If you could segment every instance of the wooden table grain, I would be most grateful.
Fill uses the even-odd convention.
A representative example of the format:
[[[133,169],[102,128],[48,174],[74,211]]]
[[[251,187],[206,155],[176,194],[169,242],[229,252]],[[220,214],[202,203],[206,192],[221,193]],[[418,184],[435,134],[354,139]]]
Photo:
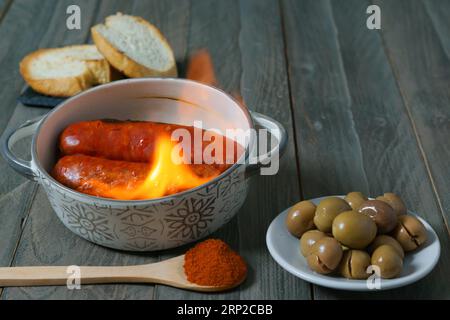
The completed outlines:
[[[18,64],[24,55],[39,48],[90,42],[89,27],[116,11],[143,16],[160,28],[173,47],[181,75],[185,75],[187,61],[197,50],[206,49],[211,56],[218,85],[231,94],[241,96],[250,109],[272,116],[286,126],[290,139],[277,176],[253,177],[247,201],[234,220],[211,236],[222,238],[243,255],[250,265],[249,280],[237,290],[219,294],[199,294],[161,286],[139,285],[110,285],[82,286],[82,290],[69,290],[64,287],[0,288],[0,299],[334,299],[359,298],[363,299],[450,298],[450,262],[448,221],[450,210],[450,2],[443,0],[366,1],[362,0],[172,0],[168,1],[118,0],[0,0],[0,132],[16,127],[26,120],[47,113],[48,109],[26,107],[15,101],[25,85],[18,71]],[[417,212],[431,224],[438,234],[442,247],[440,262],[429,276],[410,286],[384,292],[356,293],[328,289],[312,285],[289,274],[274,262],[265,247],[265,232],[272,219],[282,210],[300,200],[331,194],[343,194],[358,189],[373,196],[389,190],[401,194],[410,209]],[[59,222],[40,187],[15,173],[0,158],[0,266],[47,265],[124,265],[153,262],[173,256],[187,248],[145,254],[124,253],[97,246],[71,233]],[[80,30],[66,30],[66,7],[71,4],[80,5],[82,16]],[[368,30],[366,8],[374,3],[381,8],[381,30]],[[29,141],[22,141],[14,151],[20,155],[28,157]]]

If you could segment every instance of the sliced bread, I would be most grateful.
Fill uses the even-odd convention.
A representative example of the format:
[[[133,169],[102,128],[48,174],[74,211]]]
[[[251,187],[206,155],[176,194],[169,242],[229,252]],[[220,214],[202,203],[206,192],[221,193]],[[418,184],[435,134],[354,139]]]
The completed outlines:
[[[113,76],[113,70],[107,61],[98,51],[95,45],[77,45],[60,48],[41,49],[26,56],[20,63],[20,72],[27,83],[37,92],[47,95],[63,97],[72,96],[95,85],[106,83],[111,81]]]
[[[176,77],[177,73],[176,64],[172,50],[167,41],[158,29],[147,21],[138,17],[116,13],[118,14],[107,17],[104,24],[99,24],[91,28],[93,40],[98,49],[105,57],[111,65],[129,77]]]

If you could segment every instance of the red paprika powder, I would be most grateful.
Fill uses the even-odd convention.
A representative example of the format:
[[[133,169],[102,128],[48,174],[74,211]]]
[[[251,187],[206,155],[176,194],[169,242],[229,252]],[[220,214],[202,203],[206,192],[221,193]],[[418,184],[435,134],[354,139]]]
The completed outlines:
[[[224,242],[218,239],[209,239],[198,244],[189,250],[185,255],[184,269],[188,280],[199,285],[210,286],[231,286],[239,284],[245,278],[247,271],[247,266],[242,257],[235,252]]]

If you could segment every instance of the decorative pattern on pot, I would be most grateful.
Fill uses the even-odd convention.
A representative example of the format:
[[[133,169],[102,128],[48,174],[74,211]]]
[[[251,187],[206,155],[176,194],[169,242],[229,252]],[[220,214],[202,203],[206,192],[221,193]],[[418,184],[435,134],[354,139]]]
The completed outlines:
[[[141,205],[129,205],[113,206],[104,201],[95,202],[88,198],[74,199],[73,194],[68,195],[66,190],[60,188],[42,175],[40,181],[46,192],[53,208],[64,225],[78,235],[92,242],[108,247],[125,250],[140,251],[150,251],[170,248],[189,243],[204,237],[215,231],[225,223],[232,219],[244,202],[247,194],[248,184],[244,177],[243,167],[237,169],[217,181],[195,191],[181,196],[175,195],[167,200],[159,201],[150,201]]]

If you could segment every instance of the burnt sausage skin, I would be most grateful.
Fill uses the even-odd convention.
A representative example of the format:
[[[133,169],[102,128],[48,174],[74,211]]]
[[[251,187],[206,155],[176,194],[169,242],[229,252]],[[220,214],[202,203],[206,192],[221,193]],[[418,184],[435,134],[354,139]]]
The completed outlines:
[[[107,197],[111,197],[110,192],[112,188],[135,188],[142,184],[146,177],[150,168],[149,164],[134,162],[111,160],[83,155],[73,155],[60,158],[54,167],[51,175],[60,183],[70,188],[83,193],[96,196]]]
[[[147,162],[151,160],[155,145],[154,144],[157,137],[164,132],[169,133],[178,128],[173,125],[164,124],[152,122],[145,122],[106,120],[95,120],[75,123],[68,126],[61,134],[59,146],[62,155],[66,155],[81,154],[105,158],[113,160],[120,160],[136,162]]]
[[[151,169],[151,165],[147,163],[112,160],[84,155],[75,155],[65,156],[59,159],[52,171],[52,176],[60,183],[74,190],[87,194],[101,197],[122,199],[115,191],[120,190],[130,191],[138,189],[146,179]],[[190,165],[192,172],[202,179],[208,179],[217,176],[221,172],[208,165]],[[186,190],[186,188],[180,187],[174,183],[169,185],[164,195],[172,194]],[[138,197],[123,200],[129,200],[146,199],[146,197]]]
[[[141,188],[149,175],[156,154],[158,139],[163,136],[169,137],[177,129],[186,129],[190,135],[191,151],[190,159],[192,164],[186,164],[194,176],[186,179],[191,183],[176,183],[169,178],[165,195],[180,192],[203,183],[219,175],[231,166],[243,152],[243,148],[236,142],[223,137],[223,147],[217,157],[221,163],[206,163],[194,164],[194,147],[202,154],[205,149],[212,142],[200,140],[197,146],[194,142],[194,127],[152,122],[134,121],[99,120],[80,122],[70,125],[61,133],[59,140],[59,149],[62,156],[53,168],[52,175],[57,181],[70,188],[89,195],[126,200],[137,199],[147,199],[146,195],[134,193],[131,191]],[[234,148],[233,153],[226,155],[227,149],[231,144]]]
[[[200,146],[194,145],[194,127],[154,122],[138,121],[95,120],[75,123],[68,126],[62,133],[59,140],[59,147],[61,155],[68,155],[81,154],[105,158],[112,160],[120,160],[136,162],[150,162],[155,148],[155,142],[157,138],[163,134],[169,134],[169,136],[177,129],[186,129],[190,133],[192,146],[191,163],[194,163],[194,146],[201,153],[210,142],[204,140]],[[233,154],[226,154],[226,150],[227,138],[223,137],[223,154],[217,156],[222,159],[221,164],[210,164],[219,170],[223,171],[230,167],[230,162],[235,163],[242,152],[242,149],[238,143],[228,140],[234,146],[234,150]],[[200,151],[198,147],[202,148]]]

